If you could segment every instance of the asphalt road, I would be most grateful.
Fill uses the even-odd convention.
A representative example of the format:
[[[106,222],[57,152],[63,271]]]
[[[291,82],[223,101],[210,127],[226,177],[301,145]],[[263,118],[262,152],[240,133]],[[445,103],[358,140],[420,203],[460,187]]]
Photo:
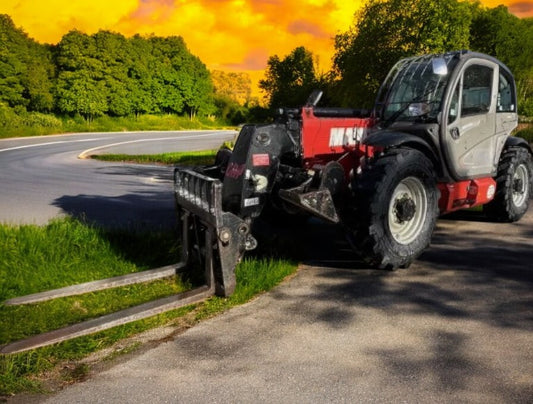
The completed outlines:
[[[409,269],[390,272],[369,269],[349,250],[338,228],[315,221],[294,229],[271,228],[263,230],[296,246],[303,265],[298,274],[270,292],[215,318],[205,321],[179,335],[148,344],[138,351],[108,364],[107,368],[91,374],[87,381],[71,386],[52,396],[17,397],[12,401],[59,403],[254,403],[258,402],[281,403],[352,402],[375,403],[532,403],[533,393],[533,211],[533,207],[519,223],[499,224],[486,222],[480,214],[468,212],[439,220],[432,245]],[[80,187],[67,194],[68,184],[59,184],[53,202],[68,195],[82,201],[104,201],[107,205],[114,199],[134,201],[142,191],[162,197],[158,181],[143,181],[157,176],[139,174],[140,168],[75,161],[106,182],[135,182],[129,189],[107,196],[109,184],[101,192],[92,187],[88,199]],[[72,152],[65,152],[68,162],[76,158]],[[67,203],[60,203],[61,211],[68,212]],[[32,165],[29,157],[23,166]],[[9,159],[14,166],[16,155]]]
[[[134,154],[139,153],[159,153],[175,151],[217,149],[223,141],[233,139],[236,133],[232,131],[175,131],[165,132],[98,133],[22,138],[0,140],[0,222],[15,224],[45,224],[52,218],[66,214],[87,219],[100,224],[111,225],[162,225],[173,223],[174,213],[172,186],[172,168],[168,167],[110,163],[78,158],[80,154],[90,155],[111,152]]]

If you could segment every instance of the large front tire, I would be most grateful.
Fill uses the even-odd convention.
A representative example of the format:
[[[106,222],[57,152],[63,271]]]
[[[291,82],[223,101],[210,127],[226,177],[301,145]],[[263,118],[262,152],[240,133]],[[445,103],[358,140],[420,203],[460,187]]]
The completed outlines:
[[[356,214],[352,221],[355,231],[351,233],[354,246],[366,262],[380,268],[392,269],[409,266],[429,245],[438,215],[438,204],[439,194],[436,184],[436,178],[431,161],[420,151],[409,149],[400,149],[389,152],[363,168],[361,173],[354,183]]]
[[[494,198],[491,202],[484,206],[484,212],[490,219],[503,222],[513,222],[517,221],[527,212],[532,192],[533,164],[531,155],[527,149],[520,147],[511,147],[503,152],[498,167],[498,171],[496,179],[496,193]]]

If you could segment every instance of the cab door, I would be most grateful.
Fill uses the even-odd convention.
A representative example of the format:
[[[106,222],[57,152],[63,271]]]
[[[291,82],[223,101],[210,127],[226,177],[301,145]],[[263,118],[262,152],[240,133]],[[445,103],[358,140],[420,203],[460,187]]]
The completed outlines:
[[[498,156],[501,149],[496,132],[496,113],[497,99],[498,65],[490,61],[478,59],[472,59],[463,65],[462,71],[458,76],[454,86],[445,116],[444,132],[442,139],[448,166],[453,176],[460,180],[492,175],[496,174]]]
[[[499,150],[496,157],[498,160],[505,143],[506,139],[517,126],[518,122],[516,92],[513,75],[504,69],[500,68],[498,80],[498,94],[496,112],[496,133],[498,137],[497,143],[498,141]]]

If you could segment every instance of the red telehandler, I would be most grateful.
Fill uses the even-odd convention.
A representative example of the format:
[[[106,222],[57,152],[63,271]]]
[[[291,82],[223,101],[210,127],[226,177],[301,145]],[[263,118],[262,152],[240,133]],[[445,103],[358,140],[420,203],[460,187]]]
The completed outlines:
[[[183,262],[204,268],[208,283],[218,295],[227,296],[233,292],[235,285],[234,269],[246,250],[253,250],[258,245],[251,232],[252,222],[269,206],[268,211],[286,215],[310,214],[343,226],[353,247],[370,266],[392,269],[409,266],[429,245],[438,215],[482,205],[487,218],[504,222],[518,221],[527,211],[531,194],[533,173],[532,148],[524,140],[510,135],[518,122],[515,81],[509,69],[493,57],[466,50],[437,55],[424,55],[401,60],[394,66],[381,86],[373,110],[317,107],[322,92],[313,92],[305,106],[297,109],[281,109],[273,123],[243,126],[232,151],[223,149],[218,154],[214,165],[192,169],[175,168],[175,197],[182,230]]]

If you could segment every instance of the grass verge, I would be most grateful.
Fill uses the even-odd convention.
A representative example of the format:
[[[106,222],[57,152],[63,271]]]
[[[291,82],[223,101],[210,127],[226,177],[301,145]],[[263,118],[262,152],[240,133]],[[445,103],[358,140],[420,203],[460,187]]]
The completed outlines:
[[[105,230],[69,218],[52,221],[47,227],[0,225],[0,300],[83,282],[115,276],[177,262],[177,237],[173,231]],[[87,365],[78,361],[90,354],[110,346],[127,337],[158,326],[173,324],[184,316],[193,316],[193,322],[208,318],[233,306],[244,303],[257,294],[270,289],[296,270],[296,264],[284,260],[260,258],[244,260],[236,269],[237,285],[235,293],[229,298],[213,297],[205,302],[165,313],[88,336],[19,354],[0,356],[0,395],[6,396],[21,392],[38,392],[44,389],[40,375],[53,370],[66,384],[82,377],[88,372]],[[185,290],[189,287],[188,283],[175,278],[124,287],[24,306],[7,306],[0,303],[0,345],[5,343],[101,315]],[[75,364],[67,367],[61,365],[66,362]]]
[[[4,122],[0,122],[0,138],[32,136],[78,132],[101,132],[167,130],[212,129],[219,129],[233,127],[223,121],[207,118],[196,118],[191,120],[187,117],[169,114],[161,115],[141,115],[137,117],[112,117],[106,116],[98,117],[89,122],[80,116],[66,117],[37,113],[27,113],[20,116],[12,113]]]
[[[130,163],[151,164],[184,165],[209,165],[214,163],[216,152],[216,150],[206,150],[208,151],[176,152],[153,155],[139,155],[117,154],[112,154],[92,155],[89,157],[101,161],[120,162]]]

